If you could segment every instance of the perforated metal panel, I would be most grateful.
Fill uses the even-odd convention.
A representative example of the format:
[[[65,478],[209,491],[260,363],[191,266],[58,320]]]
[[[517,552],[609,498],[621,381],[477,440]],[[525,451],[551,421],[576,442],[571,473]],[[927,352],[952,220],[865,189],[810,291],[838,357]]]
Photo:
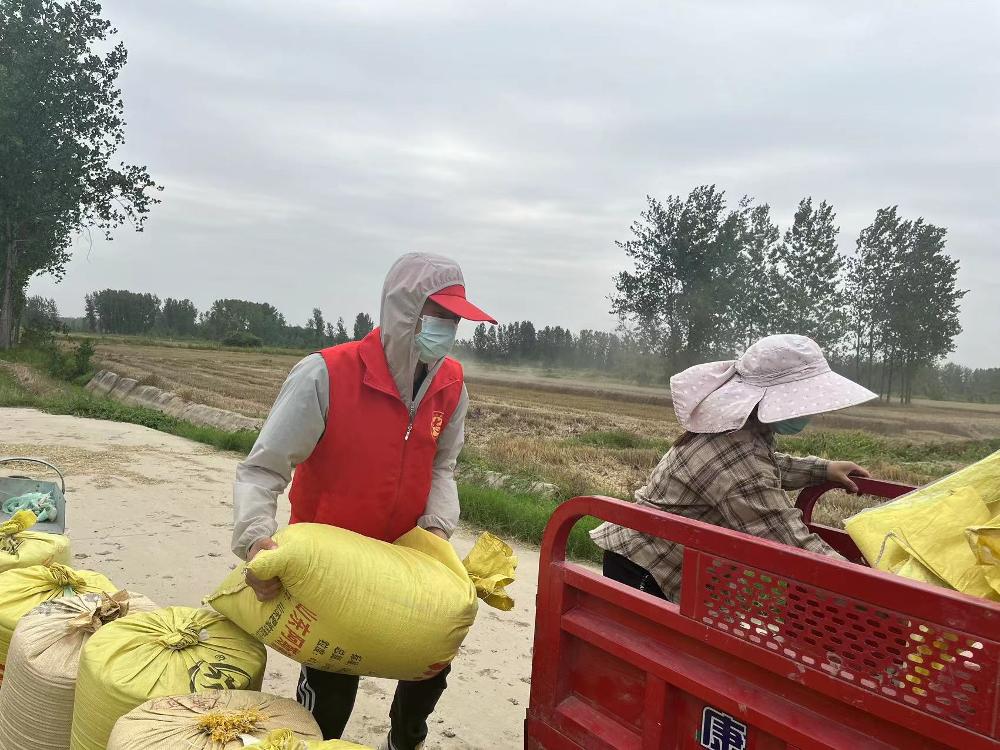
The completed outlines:
[[[703,623],[781,655],[797,663],[800,669],[814,669],[960,726],[989,735],[992,729],[1000,650],[996,642],[973,637],[930,621],[916,621],[889,610],[724,559],[705,556],[699,574],[700,589],[693,615]]]

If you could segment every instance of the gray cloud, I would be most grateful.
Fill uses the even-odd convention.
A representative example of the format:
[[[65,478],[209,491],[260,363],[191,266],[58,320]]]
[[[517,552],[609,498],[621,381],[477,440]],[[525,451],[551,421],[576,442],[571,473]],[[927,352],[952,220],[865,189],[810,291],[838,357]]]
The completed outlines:
[[[804,194],[830,200],[838,210],[845,252],[878,207],[898,202],[902,213],[949,226],[949,250],[962,261],[962,283],[969,289],[956,361],[995,366],[996,321],[1000,319],[1000,260],[993,246],[1000,229],[995,203],[1000,190],[998,8],[993,2],[695,2],[613,4],[592,2],[506,3],[291,0],[147,3],[108,0],[105,6],[131,53],[123,81],[130,129],[125,157],[146,163],[166,189],[143,234],[120,231],[113,243],[81,241],[64,283],[35,282],[32,292],[55,296],[65,313],[80,312],[85,291],[106,286],[151,290],[163,296],[190,296],[202,308],[221,295],[269,300],[298,322],[319,305],[329,317],[376,309],[382,275],[397,253],[416,248],[451,254],[463,263],[473,297],[500,318],[609,329],[606,298],[625,259],[614,245],[643,207],[645,194],[685,193],[695,185],[715,181],[735,199],[745,193],[769,203],[784,222]]]

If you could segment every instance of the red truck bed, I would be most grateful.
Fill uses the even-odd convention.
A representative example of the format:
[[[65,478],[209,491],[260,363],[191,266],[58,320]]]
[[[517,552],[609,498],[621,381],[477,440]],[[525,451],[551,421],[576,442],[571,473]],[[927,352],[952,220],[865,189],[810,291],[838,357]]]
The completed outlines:
[[[531,750],[759,750],[833,748],[844,750],[931,749],[998,750],[1000,741],[1000,605],[686,519],[607,498],[580,497],[563,504],[548,523],[541,554],[531,698],[526,720],[525,747]],[[681,606],[659,600],[565,560],[565,542],[574,523],[584,516],[593,516],[685,545]],[[861,557],[843,531],[811,526],[852,559]],[[863,480],[863,492],[893,498],[910,488]],[[808,510],[825,487],[799,497]]]

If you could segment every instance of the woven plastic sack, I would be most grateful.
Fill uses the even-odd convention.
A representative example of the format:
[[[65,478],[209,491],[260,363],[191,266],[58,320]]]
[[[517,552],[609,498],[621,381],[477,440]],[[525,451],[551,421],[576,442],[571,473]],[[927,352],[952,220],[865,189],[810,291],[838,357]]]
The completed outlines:
[[[257,750],[371,750],[371,748],[342,740],[316,741],[302,741],[295,737],[291,731],[285,730],[278,730],[268,735],[264,740],[257,744],[247,745],[253,747]]]
[[[0,748],[31,748],[35,750],[65,750],[69,745],[79,660],[84,646],[94,632],[102,626],[131,612],[155,610],[157,606],[144,596],[123,591],[115,594],[88,594],[58,599],[41,604],[20,620],[11,641],[4,681],[0,691]],[[40,707],[44,707],[44,721],[25,720],[38,715]]]
[[[30,511],[18,511],[7,521],[0,524],[0,573],[13,569],[51,563],[68,564],[70,560],[70,543],[67,536],[29,531],[36,522],[36,515]]]
[[[89,593],[114,593],[118,588],[102,574],[88,571],[78,571],[61,564],[54,563],[49,565],[40,565],[10,570],[0,574],[0,680],[2,677],[10,642],[15,628],[21,618],[42,603],[63,597]]]
[[[95,633],[84,649],[80,664],[70,748],[74,750],[105,750],[111,732],[119,718],[148,700],[214,690],[260,690],[266,662],[266,649],[224,618],[211,610],[171,607],[146,613],[137,613],[109,624]]]
[[[477,592],[495,606],[509,610],[514,604],[502,591],[503,584],[511,582],[516,561],[509,547],[492,535],[483,534],[464,566],[449,543],[418,527],[391,544],[322,524],[295,524],[276,534],[277,549],[261,551],[246,567],[260,579],[280,578],[285,591],[275,600],[260,603],[245,581],[243,570],[236,569],[206,602],[276,650],[301,663],[324,671],[407,680],[427,679],[444,669],[454,658],[477,614]]]
[[[294,701],[252,691],[209,691],[204,693],[184,696],[153,699],[132,710],[117,721],[108,743],[108,750],[237,750],[260,741],[279,728],[285,729],[292,741],[303,743],[307,740],[322,740],[321,731],[310,713]]]
[[[923,582],[947,587],[978,597],[1000,600],[1000,590],[990,582],[997,581],[997,570],[976,547],[981,536],[973,530],[989,528],[1000,520],[994,518],[1000,511],[1000,451],[975,464],[893,501],[861,512],[845,521],[846,530],[872,566]]]
[[[979,565],[983,568],[985,577],[988,583],[1000,598],[1000,514],[984,525],[970,527],[967,531],[968,540]]]

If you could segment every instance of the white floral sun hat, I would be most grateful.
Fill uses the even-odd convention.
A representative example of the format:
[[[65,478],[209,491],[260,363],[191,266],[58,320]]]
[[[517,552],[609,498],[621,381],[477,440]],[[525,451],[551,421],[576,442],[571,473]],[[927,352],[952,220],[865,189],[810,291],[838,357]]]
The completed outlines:
[[[771,423],[846,408],[877,398],[875,393],[832,371],[819,346],[807,336],[785,334],[765,337],[754,344],[738,359],[696,365],[672,377],[670,382],[673,407],[683,429],[696,433],[726,432],[742,428],[756,406],[760,422]]]

